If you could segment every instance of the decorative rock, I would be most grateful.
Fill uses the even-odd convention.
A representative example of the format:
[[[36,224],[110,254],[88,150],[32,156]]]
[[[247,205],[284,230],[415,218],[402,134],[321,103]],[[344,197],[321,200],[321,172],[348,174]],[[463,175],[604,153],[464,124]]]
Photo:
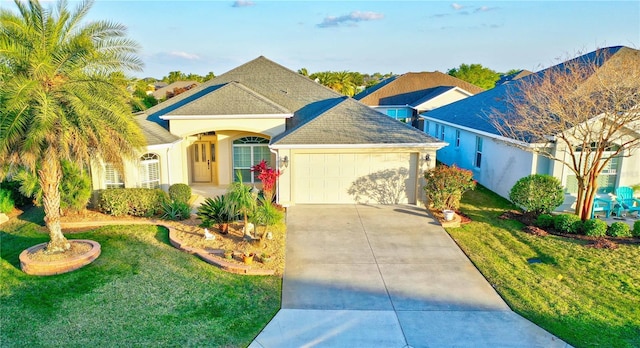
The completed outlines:
[[[215,240],[215,235],[209,232],[209,231],[206,227],[204,230],[205,240]]]

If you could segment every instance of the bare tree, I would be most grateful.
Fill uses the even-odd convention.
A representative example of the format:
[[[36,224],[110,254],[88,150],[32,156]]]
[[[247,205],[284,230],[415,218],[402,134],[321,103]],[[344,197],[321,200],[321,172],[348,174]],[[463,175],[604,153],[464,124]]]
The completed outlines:
[[[490,120],[503,136],[521,141],[521,146],[527,150],[537,152],[563,164],[575,174],[578,189],[575,212],[584,221],[590,217],[594,198],[597,192],[597,178],[613,158],[631,156],[640,146],[640,51],[625,47],[612,47],[595,51],[511,83],[506,89],[504,110],[493,109]]]

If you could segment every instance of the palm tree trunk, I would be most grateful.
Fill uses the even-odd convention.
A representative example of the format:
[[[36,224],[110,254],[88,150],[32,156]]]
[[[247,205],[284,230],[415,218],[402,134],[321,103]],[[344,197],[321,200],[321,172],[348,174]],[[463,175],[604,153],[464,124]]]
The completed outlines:
[[[63,252],[70,249],[70,244],[62,233],[60,223],[60,194],[59,187],[62,175],[59,161],[56,160],[54,151],[49,150],[46,154],[41,168],[38,172],[43,195],[42,199],[45,215],[45,224],[49,232],[50,240],[46,248],[46,253],[52,253]]]

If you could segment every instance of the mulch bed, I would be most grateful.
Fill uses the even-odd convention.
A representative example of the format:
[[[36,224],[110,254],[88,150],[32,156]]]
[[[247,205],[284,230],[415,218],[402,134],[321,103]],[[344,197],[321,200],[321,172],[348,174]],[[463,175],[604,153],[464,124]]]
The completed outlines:
[[[437,218],[440,223],[441,223],[445,222],[444,215],[442,211],[429,209],[429,210],[434,217]],[[464,224],[468,223],[472,221],[470,217],[462,212],[460,211],[455,211],[455,212],[461,219],[461,220],[460,224]]]
[[[626,238],[605,236],[607,237],[593,237],[584,235],[563,233],[551,228],[542,229],[534,225],[536,217],[532,215],[520,212],[521,211],[510,210],[512,211],[506,211],[498,217],[504,220],[509,219],[519,221],[525,225],[522,230],[526,233],[538,236],[544,236],[550,234],[567,238],[581,240],[589,242],[586,246],[589,247],[601,249],[616,249],[618,244],[625,244],[629,245],[640,244],[640,238],[636,237]]]

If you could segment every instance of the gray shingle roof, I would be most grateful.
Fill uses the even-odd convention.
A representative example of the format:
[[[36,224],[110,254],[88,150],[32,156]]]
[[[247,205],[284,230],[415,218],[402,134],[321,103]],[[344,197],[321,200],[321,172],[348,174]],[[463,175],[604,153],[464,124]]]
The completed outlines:
[[[340,144],[344,145],[353,144],[410,144],[443,143],[438,140],[406,124],[391,118],[351,98],[343,97],[335,106],[302,124],[283,133],[272,140],[272,145],[311,145],[318,144],[333,145]]]
[[[180,138],[170,133],[164,128],[158,124],[150,121],[146,119],[146,115],[143,114],[135,116],[135,120],[138,124],[147,142],[147,145],[152,145],[169,144],[174,142],[180,139]]]
[[[232,115],[265,114],[290,114],[291,111],[271,101],[239,83],[240,82],[230,82],[192,101],[166,113],[166,115]]]
[[[532,79],[537,78],[552,70],[564,69],[566,62],[560,64],[497,86],[492,89],[469,97],[422,114],[423,117],[450,123],[461,126],[496,135],[501,135],[499,131],[493,126],[489,116],[496,111],[503,115],[507,114],[514,119],[517,115],[507,113],[507,105],[504,98],[510,93],[518,93],[519,89]],[[600,67],[609,59],[620,53],[638,52],[639,51],[622,46],[616,46],[602,49],[572,59],[567,62],[583,61],[590,62],[594,62]]]

